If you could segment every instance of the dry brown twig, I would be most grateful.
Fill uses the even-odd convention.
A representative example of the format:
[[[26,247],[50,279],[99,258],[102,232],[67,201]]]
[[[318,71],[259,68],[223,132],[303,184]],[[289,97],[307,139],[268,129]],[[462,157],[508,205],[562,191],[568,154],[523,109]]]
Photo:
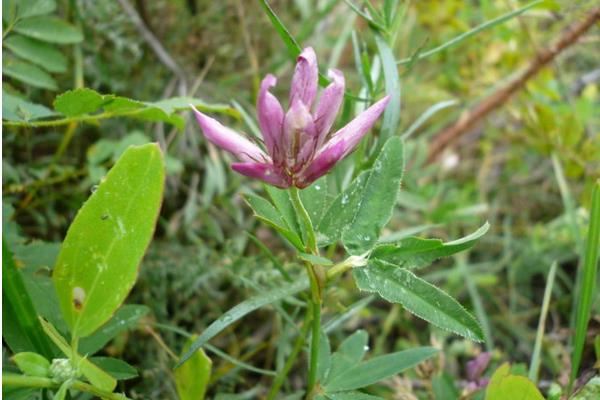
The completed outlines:
[[[577,42],[580,37],[597,22],[600,21],[600,6],[589,10],[584,19],[569,25],[558,40],[550,46],[539,51],[525,69],[518,74],[506,84],[484,99],[471,109],[467,110],[461,114],[458,120],[442,129],[434,138],[429,148],[427,163],[432,163],[442,154],[444,150],[457,140],[461,136],[470,131],[488,115],[508,101],[512,95],[524,87],[527,81],[533,77],[559,54],[564,50]]]

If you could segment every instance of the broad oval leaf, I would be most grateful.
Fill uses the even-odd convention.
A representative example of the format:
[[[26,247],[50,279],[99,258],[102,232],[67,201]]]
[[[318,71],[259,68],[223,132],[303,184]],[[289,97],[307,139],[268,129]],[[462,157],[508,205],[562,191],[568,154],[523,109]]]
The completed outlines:
[[[47,42],[65,44],[80,43],[83,39],[83,34],[79,29],[57,17],[51,16],[38,16],[21,20],[15,25],[14,30],[23,35]]]
[[[180,400],[203,400],[209,384],[212,367],[212,361],[201,348],[192,355],[186,364],[174,371],[174,377],[177,393]],[[183,354],[187,353],[196,337],[192,335],[185,344],[182,351]]]
[[[325,393],[359,389],[367,386],[406,370],[435,355],[439,350],[431,347],[421,347],[389,354],[373,358],[348,369],[336,377],[324,386]]]
[[[15,54],[19,57],[37,65],[50,72],[65,72],[67,68],[67,59],[60,51],[53,46],[47,43],[21,35],[11,35],[2,43]]]
[[[392,137],[386,143],[371,169],[367,180],[360,194],[361,198],[357,205],[356,213],[354,219],[342,234],[342,241],[349,254],[360,255],[371,249],[377,243],[382,229],[391,218],[399,190],[404,170],[404,153],[402,140],[397,137]]]
[[[70,90],[59,95],[55,99],[53,103],[54,109],[68,117],[74,117],[98,111],[102,106],[104,104],[112,100],[112,95],[105,96],[89,88],[80,88],[78,89]]]
[[[354,268],[353,273],[355,281],[359,289],[370,292],[375,292],[388,301],[401,304],[410,312],[440,328],[460,335],[466,338],[476,341],[483,341],[483,334],[481,328],[476,319],[459,304],[456,300],[440,289],[418,277],[409,270],[378,260],[371,260],[366,268]]]
[[[508,363],[504,363],[493,374],[487,387],[485,396],[485,400],[501,400],[510,399],[533,400],[543,400],[544,398],[539,391],[533,382],[524,376],[512,375],[510,372],[510,367]]]
[[[31,376],[41,377],[45,377],[49,376],[50,362],[46,358],[39,354],[31,352],[22,352],[14,355],[12,359],[20,370],[26,375]]]
[[[164,184],[165,168],[162,153],[157,144],[149,144],[137,147],[131,147],[124,153],[80,210],[70,227],[61,248],[53,274],[53,278],[63,315],[73,336],[81,338],[91,334],[109,319],[125,299],[136,280],[139,265],[153,234],[161,203]]]

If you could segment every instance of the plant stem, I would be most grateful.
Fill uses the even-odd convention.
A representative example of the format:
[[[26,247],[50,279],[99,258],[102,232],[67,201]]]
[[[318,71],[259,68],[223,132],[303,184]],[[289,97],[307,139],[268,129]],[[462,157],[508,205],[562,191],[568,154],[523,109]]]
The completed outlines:
[[[306,313],[302,329],[299,333],[293,347],[292,351],[280,373],[276,377],[270,390],[267,397],[267,400],[273,400],[277,395],[284,381],[295,362],[300,351],[305,343],[305,339],[311,326],[310,322],[312,317],[312,307],[308,308]]]
[[[54,382],[51,378],[27,376],[16,374],[2,374],[2,387],[31,388],[50,388],[55,389],[60,387],[60,383]],[[98,397],[109,400],[119,400],[128,399],[124,395],[103,390],[91,385],[78,380],[75,380],[71,386],[74,389],[92,394]]]
[[[320,343],[322,294],[327,276],[321,266],[308,262],[305,263],[310,282],[312,310],[312,337],[310,347],[310,360],[307,390],[307,399],[311,399],[316,384],[319,349]],[[303,225],[306,235],[306,252],[311,254],[318,255],[318,251],[314,229],[308,213],[302,203],[300,196],[299,191],[296,187],[292,187],[289,191],[293,205]]]

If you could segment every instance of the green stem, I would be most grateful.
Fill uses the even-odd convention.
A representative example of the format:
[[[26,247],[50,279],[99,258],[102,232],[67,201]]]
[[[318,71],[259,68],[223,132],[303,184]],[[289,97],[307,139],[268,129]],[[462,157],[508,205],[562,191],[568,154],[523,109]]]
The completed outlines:
[[[307,395],[307,400],[312,398],[317,379],[317,374],[319,359],[318,361],[320,343],[321,329],[321,311],[322,303],[321,299],[313,300],[312,310],[313,314],[312,324],[312,333],[310,351],[310,361],[308,382]]]
[[[60,383],[58,383],[49,378],[41,377],[35,377],[16,374],[2,374],[2,387],[27,388],[47,388],[56,389],[60,387]],[[78,380],[74,380],[71,386],[74,389],[84,392],[109,400],[119,400],[128,399],[124,395],[106,391]]]
[[[303,326],[294,344],[292,351],[285,364],[282,370],[275,379],[266,399],[271,400],[275,399],[285,379],[288,375],[296,360],[304,344],[309,329],[312,325],[310,323],[312,316],[311,306],[306,312]]]
[[[296,211],[299,215],[301,219],[307,235],[306,242],[307,252],[313,254],[318,255],[318,251],[316,243],[316,239],[314,231],[310,217],[307,211],[303,205],[300,196],[300,191],[295,187],[291,187],[289,191],[290,193],[293,204]]]

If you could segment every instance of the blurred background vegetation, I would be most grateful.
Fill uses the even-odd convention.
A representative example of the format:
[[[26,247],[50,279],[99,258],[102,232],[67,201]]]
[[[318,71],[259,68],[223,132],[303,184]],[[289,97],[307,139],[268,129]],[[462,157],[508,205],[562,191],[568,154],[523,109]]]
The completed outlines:
[[[598,23],[522,86],[516,95],[451,144],[432,162],[426,162],[428,149],[443,128],[500,87],[535,58],[535,54],[559,38],[567,26],[585,17],[596,1],[561,1],[545,3],[431,56],[400,66],[402,105],[400,133],[405,132],[431,105],[446,105],[409,136],[409,162],[398,206],[387,233],[391,239],[411,233],[451,240],[489,220],[493,228],[470,254],[441,261],[427,271],[428,279],[440,285],[474,311],[483,324],[488,342],[482,346],[448,335],[411,316],[397,306],[366,300],[347,283],[331,289],[324,318],[342,312],[348,319],[330,334],[333,343],[359,327],[369,331],[375,355],[429,342],[444,348],[444,356],[412,375],[413,386],[399,378],[388,382],[387,395],[396,398],[425,398],[451,377],[458,391],[465,387],[465,363],[484,350],[493,351],[493,364],[506,360],[527,365],[531,358],[547,274],[553,261],[558,265],[542,349],[540,385],[546,391],[552,382],[567,382],[571,310],[576,271],[586,232],[591,185],[600,175],[600,31]],[[260,191],[260,185],[230,172],[226,155],[208,146],[187,112],[184,131],[167,124],[123,118],[107,119],[93,123],[41,128],[3,127],[3,213],[5,222],[19,226],[23,254],[37,254],[27,247],[61,241],[80,204],[126,146],[155,140],[168,147],[168,181],[158,229],[129,302],[147,305],[151,311],[137,329],[120,336],[104,351],[121,357],[139,369],[140,377],[127,382],[126,393],[135,398],[174,398],[174,388],[162,377],[170,375],[172,361],[163,343],[178,354],[185,340],[172,327],[198,334],[224,311],[252,294],[276,285],[279,275],[272,262],[282,259],[287,247],[268,229],[256,222],[238,195],[242,191]],[[10,64],[21,56],[12,50],[8,34],[3,42],[4,68],[3,93],[49,107],[57,94],[80,86],[144,101],[156,101],[175,96],[193,96],[210,103],[231,104],[229,123],[249,132],[244,113],[252,114],[259,81],[269,71],[281,78],[275,92],[287,87],[294,66],[260,2],[237,0],[206,1],[202,0],[106,1],[60,0],[55,15],[84,32],[82,42],[54,46],[64,57],[64,67],[45,68],[51,82],[44,87],[11,73]],[[318,54],[322,73],[333,67],[343,70],[349,92],[358,93],[363,84],[354,58],[353,39],[365,49],[364,58],[377,51],[368,23],[344,1],[324,0],[270,1],[271,6],[301,46],[313,46]],[[412,57],[418,49],[431,49],[485,22],[526,5],[525,1],[509,0],[400,1],[404,15],[395,32],[393,52],[398,60]],[[264,309],[243,320],[212,343],[233,357],[262,368],[272,368],[289,332],[280,314]],[[268,385],[271,378],[243,369],[209,352],[215,365],[210,393],[245,393],[252,399],[261,384]],[[596,299],[588,335],[590,345],[600,330],[599,303]],[[598,356],[589,345],[582,368],[593,369]],[[165,63],[151,47],[159,43],[173,64]],[[43,252],[49,266],[58,246],[47,245]],[[271,255],[254,243],[253,235],[268,243]]]

